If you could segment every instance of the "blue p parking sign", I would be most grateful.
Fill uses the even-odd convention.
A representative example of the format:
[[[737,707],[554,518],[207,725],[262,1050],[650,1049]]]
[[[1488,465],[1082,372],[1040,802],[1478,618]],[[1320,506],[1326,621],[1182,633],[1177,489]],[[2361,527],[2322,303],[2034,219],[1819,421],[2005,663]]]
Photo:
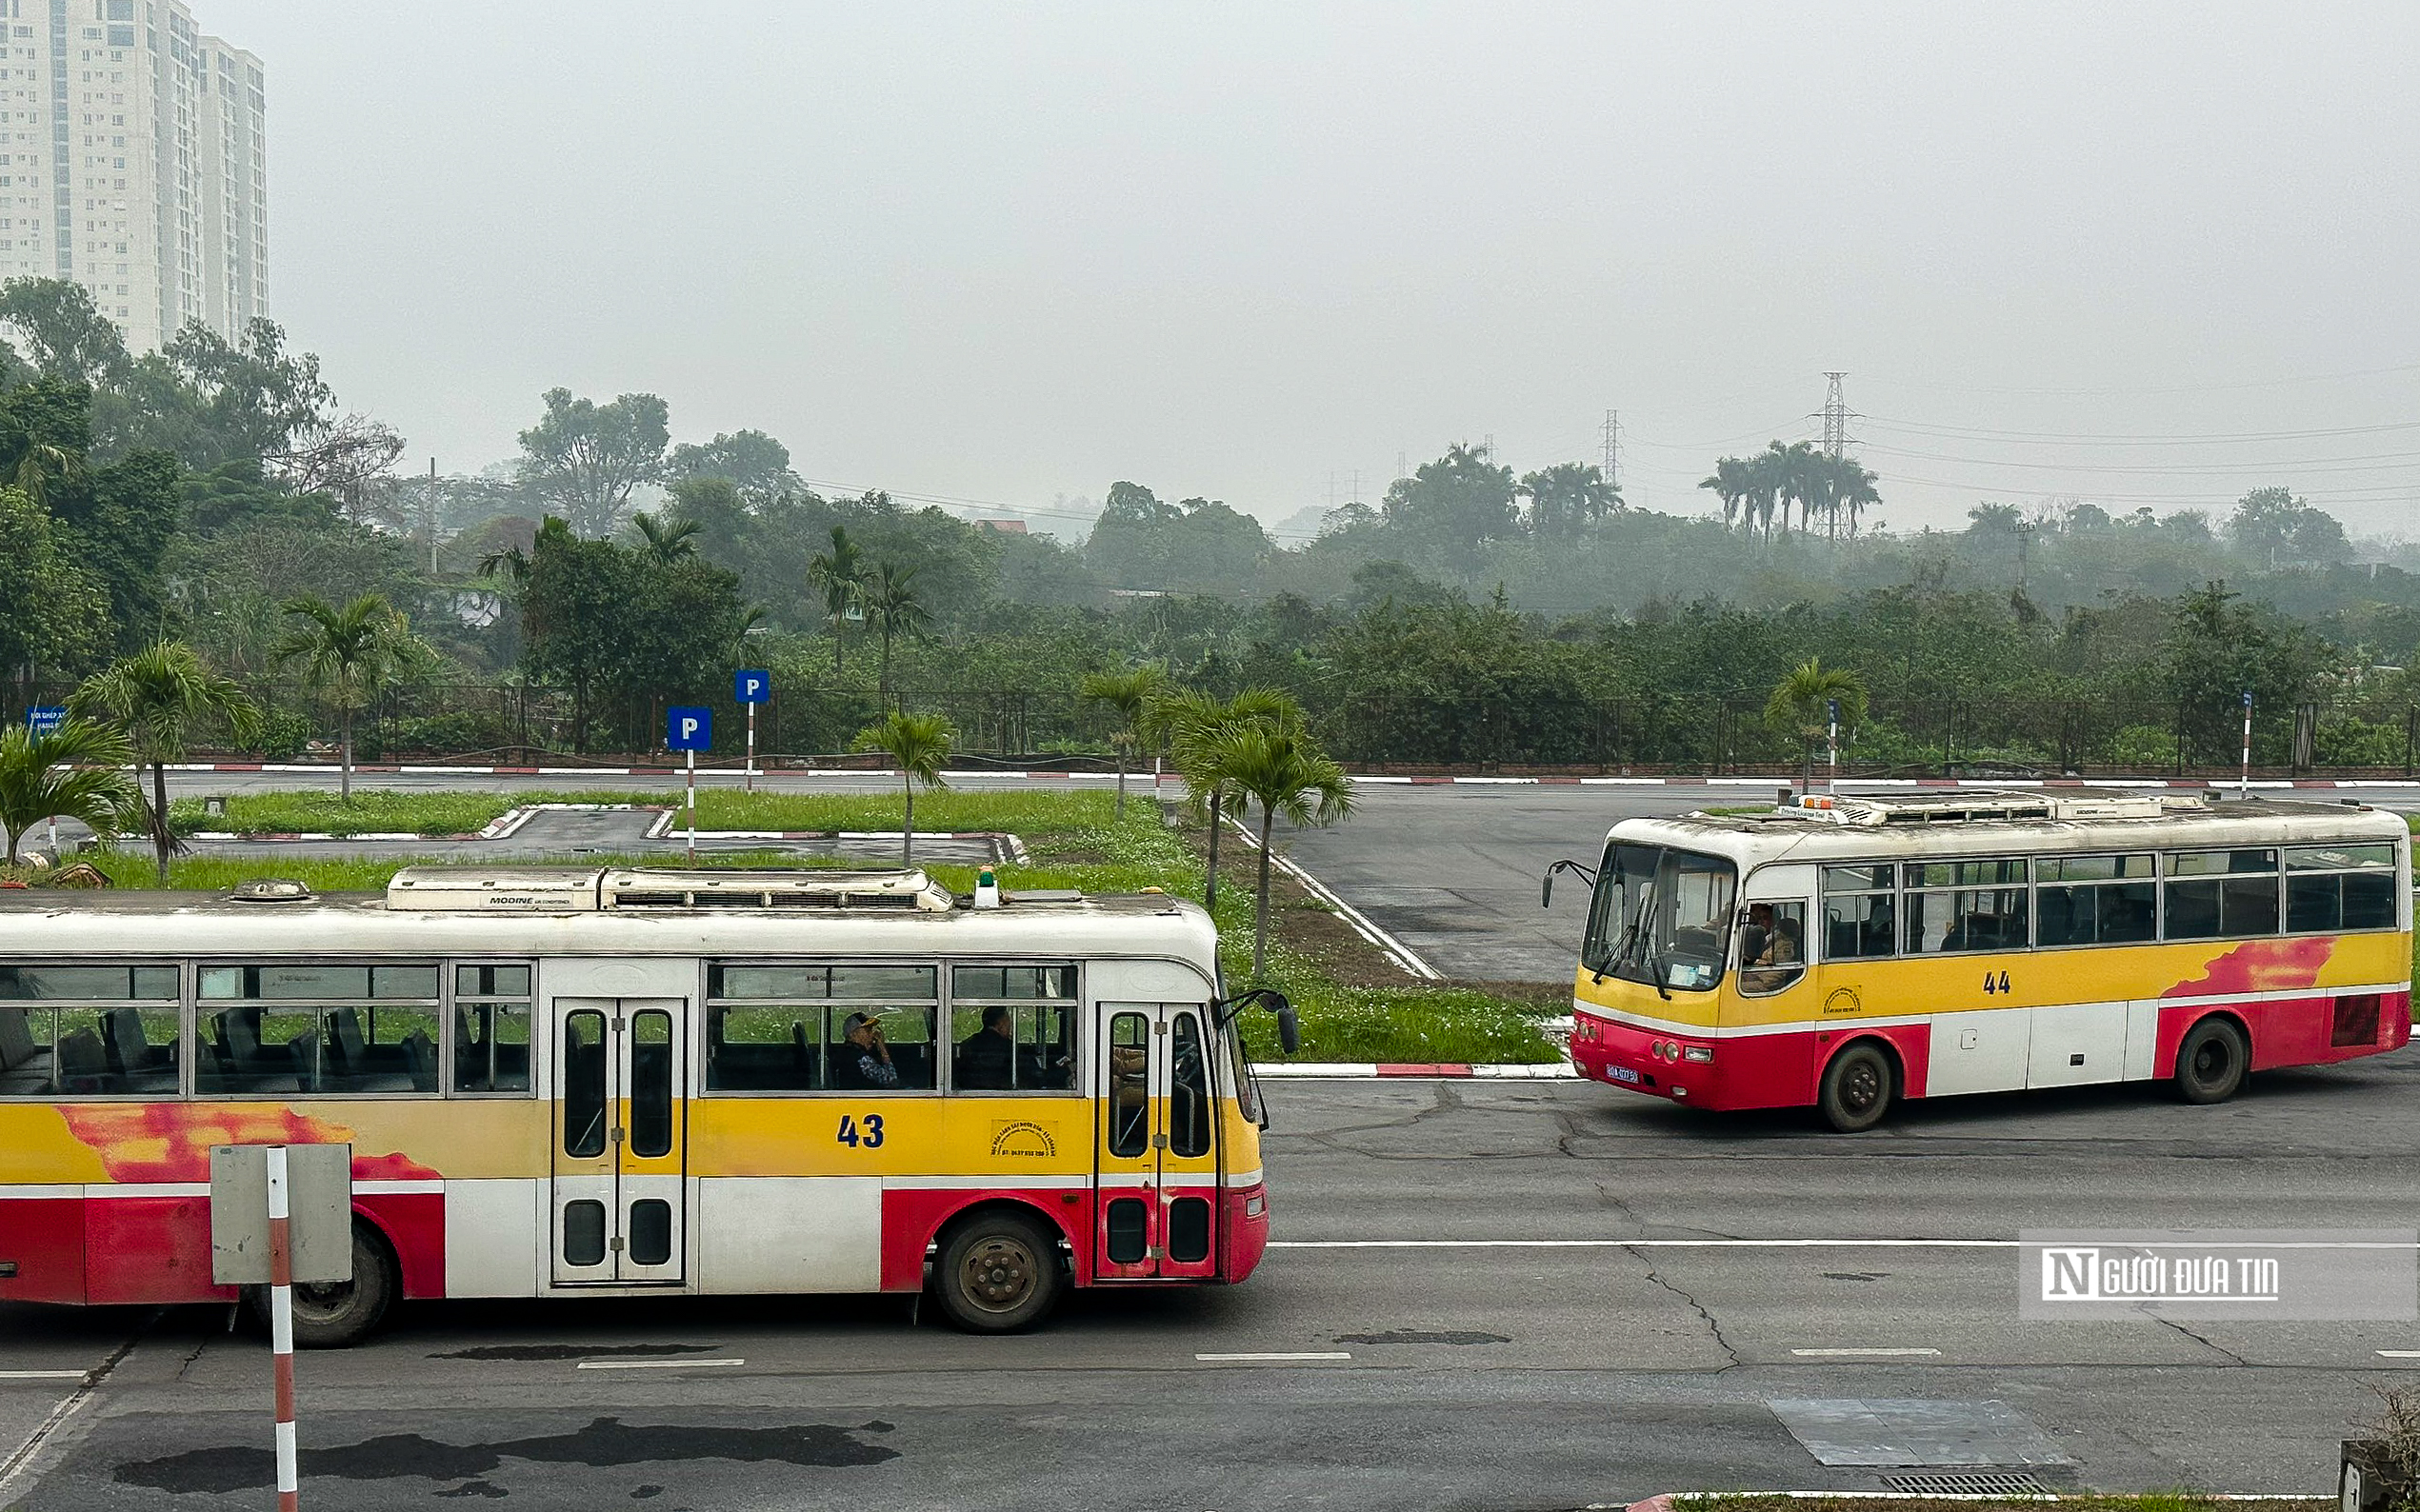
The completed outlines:
[[[66,707],[58,706],[31,706],[27,712],[27,724],[33,734],[46,734],[54,732],[60,728],[67,717]]]
[[[769,671],[745,669],[734,672],[733,701],[744,706],[770,702],[770,683]]]
[[[688,751],[710,749],[711,736],[711,709],[706,706],[673,706],[667,709],[666,746],[669,749]]]

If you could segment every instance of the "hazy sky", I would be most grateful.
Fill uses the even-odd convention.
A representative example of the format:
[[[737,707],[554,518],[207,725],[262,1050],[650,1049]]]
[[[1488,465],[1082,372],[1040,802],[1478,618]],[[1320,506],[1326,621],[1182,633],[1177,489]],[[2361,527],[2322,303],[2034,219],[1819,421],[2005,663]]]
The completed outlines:
[[[270,70],[272,313],[324,360],[344,402],[388,419],[450,472],[506,457],[548,388],[665,395],[678,440],[750,426],[780,436],[810,481],[1032,507],[1132,477],[1170,498],[1203,493],[1277,520],[1359,484],[1374,499],[1397,466],[1487,435],[1516,468],[1601,456],[1604,411],[1622,411],[1625,491],[1650,507],[1696,510],[1712,456],[1815,432],[1827,368],[1840,368],[1892,524],[1955,521],[1975,500],[2091,496],[2113,508],[2214,507],[2266,482],[2288,483],[2363,530],[2407,528],[2420,487],[2420,5],[1034,5],[194,0],[204,26],[263,55]]]

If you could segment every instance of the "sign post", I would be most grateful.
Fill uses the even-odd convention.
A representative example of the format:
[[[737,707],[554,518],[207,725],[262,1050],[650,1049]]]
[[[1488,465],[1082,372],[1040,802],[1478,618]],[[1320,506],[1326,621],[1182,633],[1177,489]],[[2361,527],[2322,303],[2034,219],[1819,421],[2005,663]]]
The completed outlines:
[[[758,706],[770,700],[770,671],[758,669],[742,669],[734,673],[734,701],[746,707],[748,719],[744,776],[744,786],[752,792],[752,778],[756,774],[755,758]]]
[[[30,706],[25,718],[30,733],[37,735],[55,733],[65,722],[68,710],[62,706]]]
[[[689,860],[694,864],[696,853],[695,761],[697,750],[710,748],[711,729],[711,709],[705,706],[671,706],[667,711],[667,746],[686,753],[687,782],[686,810]]]
[[[1828,700],[1828,792],[1836,792],[1840,707],[1838,699]]]
[[[2242,692],[2243,723],[2242,764],[2239,781],[2239,800],[2249,797],[2249,771],[2250,756],[2253,695],[2250,689]]]
[[[352,1281],[350,1144],[220,1145],[210,1148],[211,1279],[217,1285],[255,1285],[267,1288],[273,1353],[275,1471],[279,1512],[297,1512],[298,1487],[291,1293],[294,1284]]]

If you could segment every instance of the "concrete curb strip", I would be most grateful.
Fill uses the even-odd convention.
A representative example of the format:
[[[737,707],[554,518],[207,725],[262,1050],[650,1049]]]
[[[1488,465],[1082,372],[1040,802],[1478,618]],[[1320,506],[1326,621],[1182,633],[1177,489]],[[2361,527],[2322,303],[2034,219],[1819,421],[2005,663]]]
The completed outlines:
[[[1928,1501],[1979,1502],[2050,1502],[2093,1499],[2110,1493],[1942,1493],[1937,1491],[1851,1490],[1778,1490],[1665,1493],[1628,1504],[1595,1503],[1587,1512],[1692,1512],[1697,1507],[1710,1507],[1725,1500],[1757,1497],[1782,1497],[1800,1500]],[[2193,1493],[2183,1494],[2196,1501],[2226,1502],[2337,1502],[2336,1496],[2310,1493]]]
[[[1262,1078],[1313,1080],[1437,1079],[1547,1080],[1576,1079],[1579,1073],[1568,1063],[1474,1064],[1452,1063],[1348,1063],[1254,1062],[1254,1072]]]

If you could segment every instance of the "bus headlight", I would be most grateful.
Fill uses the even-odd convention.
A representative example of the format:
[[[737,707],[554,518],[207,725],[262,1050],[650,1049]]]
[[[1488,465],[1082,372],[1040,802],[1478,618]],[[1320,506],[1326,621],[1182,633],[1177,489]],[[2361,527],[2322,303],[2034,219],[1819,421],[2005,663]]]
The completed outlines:
[[[1685,1047],[1684,1058],[1690,1063],[1710,1063],[1714,1057],[1712,1046],[1690,1045]]]

